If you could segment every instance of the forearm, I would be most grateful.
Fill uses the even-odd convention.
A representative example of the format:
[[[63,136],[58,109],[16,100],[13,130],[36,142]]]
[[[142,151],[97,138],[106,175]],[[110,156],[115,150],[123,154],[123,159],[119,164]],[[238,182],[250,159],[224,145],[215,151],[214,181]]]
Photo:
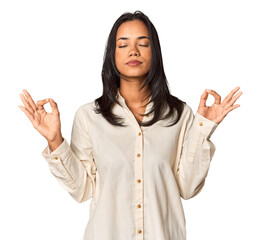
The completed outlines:
[[[209,138],[217,126],[218,125],[210,121],[197,114],[196,115],[191,128],[188,133],[187,139],[184,143],[181,156],[179,156],[179,165],[177,175],[177,179],[181,194],[184,199],[188,199],[198,194],[204,185],[205,179],[207,175],[209,169],[210,163],[215,151],[215,146]]]
[[[93,196],[95,189],[95,177],[96,167],[94,163],[88,162],[84,166],[79,158],[75,154],[72,150],[65,138],[61,145],[55,149],[56,150],[50,153],[49,145],[46,147],[42,153],[43,157],[46,159],[49,164],[49,168],[51,172],[62,186],[76,201],[81,202],[87,200]]]

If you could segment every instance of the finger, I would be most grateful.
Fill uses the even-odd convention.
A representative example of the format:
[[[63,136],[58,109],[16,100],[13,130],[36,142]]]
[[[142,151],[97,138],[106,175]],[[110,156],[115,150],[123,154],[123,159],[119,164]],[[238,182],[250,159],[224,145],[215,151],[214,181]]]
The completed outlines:
[[[51,97],[50,99],[50,103],[52,110],[52,114],[54,111],[58,111],[57,104]]]
[[[230,101],[233,96],[240,88],[239,86],[235,88],[226,96],[228,97],[225,97],[222,103],[224,105],[225,105]]]
[[[28,102],[29,102],[31,106],[34,110],[35,112],[37,109],[36,105],[31,96],[26,89],[23,89],[23,91],[26,97]]]
[[[44,105],[49,102],[49,98],[42,100],[38,100],[36,104],[39,111],[40,110],[45,110],[43,106]]]
[[[238,92],[225,106],[225,108],[232,106],[241,95],[243,94],[242,91]]]
[[[202,107],[206,107],[206,103],[208,96],[207,90],[206,88],[201,96],[200,101],[200,102],[199,106]]]
[[[19,94],[20,97],[25,107],[28,111],[30,111],[31,114],[35,113],[34,112],[34,110],[28,102],[24,95],[23,94]]]
[[[28,109],[21,105],[17,106],[25,113],[33,125],[33,121],[35,120],[35,117],[33,115]]]
[[[214,101],[215,104],[220,104],[221,100],[221,96],[215,91],[213,90],[207,89],[207,92],[212,95],[215,99],[215,103]]]
[[[223,114],[224,116],[224,117],[231,111],[241,106],[239,104],[235,104],[237,105],[234,105],[225,110]]]

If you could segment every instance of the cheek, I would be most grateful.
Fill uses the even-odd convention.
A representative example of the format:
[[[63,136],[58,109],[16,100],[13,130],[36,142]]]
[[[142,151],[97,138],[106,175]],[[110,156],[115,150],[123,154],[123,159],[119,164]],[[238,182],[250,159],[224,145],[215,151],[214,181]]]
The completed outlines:
[[[122,55],[123,54],[116,51],[115,52],[115,63],[116,67],[120,73],[121,72],[124,71],[124,59]]]
[[[146,57],[147,61],[147,70],[149,70],[151,66],[151,53],[150,50],[147,54],[147,59]]]
[[[123,58],[122,53],[120,53],[117,51],[115,51],[115,63],[118,64],[119,64],[123,62]]]
[[[143,52],[143,56],[148,60],[151,60],[151,49],[145,49]]]
[[[149,65],[151,64],[151,57],[152,59],[151,51],[148,51],[146,56],[148,56],[146,58]]]
[[[152,53],[151,54],[151,50],[152,49],[148,50],[148,54],[150,60],[151,59]]]

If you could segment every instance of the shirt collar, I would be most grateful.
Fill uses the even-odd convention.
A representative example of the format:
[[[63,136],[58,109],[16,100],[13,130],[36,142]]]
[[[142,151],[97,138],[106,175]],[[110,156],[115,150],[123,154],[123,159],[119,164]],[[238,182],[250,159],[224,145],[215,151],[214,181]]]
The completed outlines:
[[[123,109],[127,112],[125,113],[130,113],[130,111],[126,104],[125,100],[121,94],[120,95],[119,87],[117,90],[117,93],[116,97],[122,105]],[[144,122],[146,122],[150,120],[154,117],[154,112],[152,112],[148,115],[144,116],[143,121]],[[145,110],[145,114],[147,114],[152,108],[154,104],[153,101],[149,103],[148,103]],[[144,130],[149,127],[142,126],[140,127],[143,131]],[[134,117],[135,116],[127,114],[130,116],[132,116],[131,119],[134,120]],[[148,102],[151,100],[151,96],[150,95]],[[135,122],[136,125],[137,123],[137,121],[133,121]]]
[[[117,90],[117,95],[116,96],[121,102],[125,102],[125,100],[120,93],[119,88]]]

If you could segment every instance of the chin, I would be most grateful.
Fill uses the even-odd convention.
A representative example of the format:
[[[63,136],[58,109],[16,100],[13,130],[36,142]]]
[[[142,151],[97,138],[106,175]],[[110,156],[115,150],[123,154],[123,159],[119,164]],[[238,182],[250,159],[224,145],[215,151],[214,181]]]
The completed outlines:
[[[137,69],[138,70],[132,69],[134,70],[131,70],[127,72],[122,73],[123,76],[130,77],[140,77],[144,76],[148,74],[148,72],[140,71]]]

